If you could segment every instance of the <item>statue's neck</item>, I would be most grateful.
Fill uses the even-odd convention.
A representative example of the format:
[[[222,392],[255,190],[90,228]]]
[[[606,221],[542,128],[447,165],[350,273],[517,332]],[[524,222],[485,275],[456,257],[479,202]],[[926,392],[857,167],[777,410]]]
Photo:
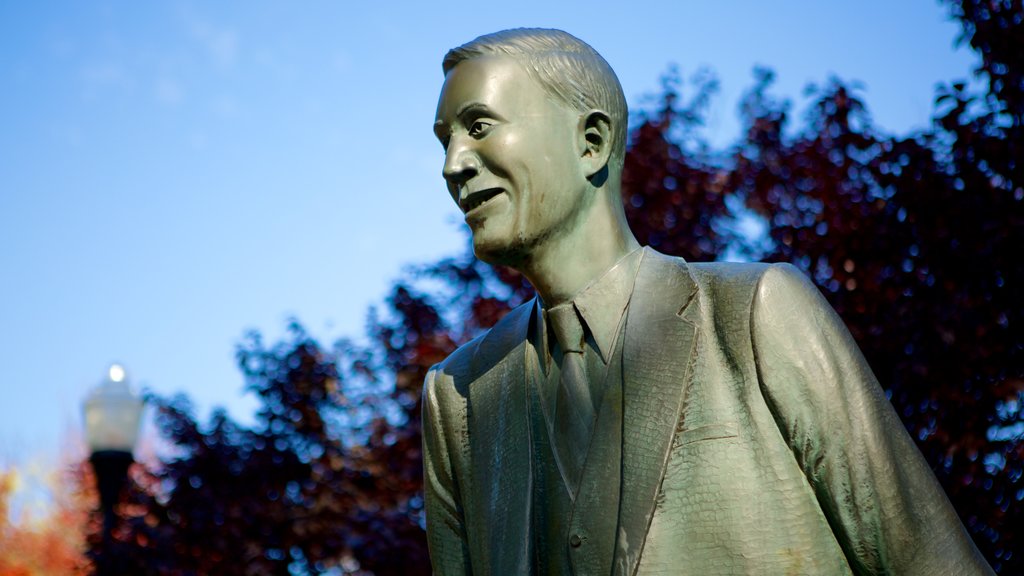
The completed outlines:
[[[613,266],[624,256],[638,248],[639,244],[628,227],[623,212],[619,210],[595,210],[572,232],[537,247],[529,260],[523,264],[520,270],[532,284],[546,305],[556,305],[570,299]]]

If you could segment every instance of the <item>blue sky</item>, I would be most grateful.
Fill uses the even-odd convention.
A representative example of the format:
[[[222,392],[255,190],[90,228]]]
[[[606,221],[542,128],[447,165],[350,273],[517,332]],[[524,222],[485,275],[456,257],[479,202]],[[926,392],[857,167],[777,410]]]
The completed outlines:
[[[799,101],[805,84],[825,82],[830,75],[861,82],[876,124],[896,134],[927,126],[936,82],[967,78],[975,58],[967,49],[953,49],[958,27],[947,19],[946,7],[930,0],[839,2],[804,1],[618,2],[607,8],[584,2],[443,3],[267,2],[7,2],[0,4],[0,341],[0,466],[40,454],[55,454],[79,424],[80,402],[113,360],[125,363],[134,381],[163,394],[186,391],[204,413],[213,405],[225,405],[244,422],[252,408],[233,360],[234,347],[246,330],[259,328],[271,341],[282,334],[287,318],[295,316],[324,341],[361,335],[368,307],[379,302],[403,267],[462,251],[463,227],[439,177],[444,156],[431,131],[445,50],[483,33],[521,25],[564,28],[594,45],[617,71],[631,107],[659,88],[659,78],[673,62],[687,75],[702,66],[711,67],[722,83],[706,128],[712,142],[724,146],[738,135],[736,100],[751,84],[753,66],[764,64],[778,72],[775,93]]]

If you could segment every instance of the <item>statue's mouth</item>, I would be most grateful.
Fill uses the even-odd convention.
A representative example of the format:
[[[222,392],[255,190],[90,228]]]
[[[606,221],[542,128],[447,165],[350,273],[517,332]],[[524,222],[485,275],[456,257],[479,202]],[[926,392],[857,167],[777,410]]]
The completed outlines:
[[[461,200],[459,204],[464,213],[467,215],[504,191],[499,188],[491,188],[470,193],[467,197]]]

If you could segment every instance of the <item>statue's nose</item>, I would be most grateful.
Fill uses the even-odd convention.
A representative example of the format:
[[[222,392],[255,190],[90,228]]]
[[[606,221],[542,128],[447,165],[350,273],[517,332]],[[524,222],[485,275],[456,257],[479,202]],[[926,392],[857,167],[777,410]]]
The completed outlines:
[[[474,151],[468,146],[461,142],[457,142],[453,140],[449,145],[442,174],[446,181],[453,186],[461,186],[478,174],[480,167],[480,160]]]

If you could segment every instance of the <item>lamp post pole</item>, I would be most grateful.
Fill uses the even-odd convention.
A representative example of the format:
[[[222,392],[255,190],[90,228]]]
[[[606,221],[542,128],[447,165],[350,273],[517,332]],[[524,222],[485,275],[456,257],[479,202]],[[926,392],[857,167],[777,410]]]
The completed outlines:
[[[90,392],[83,404],[86,438],[91,453],[90,461],[94,469],[103,517],[101,553],[96,558],[96,576],[116,576],[119,571],[111,551],[113,543],[113,532],[117,522],[116,507],[122,490],[127,480],[127,472],[133,460],[132,452],[136,443],[143,402],[141,398],[132,391],[124,367],[114,363],[109,369],[106,379]]]

